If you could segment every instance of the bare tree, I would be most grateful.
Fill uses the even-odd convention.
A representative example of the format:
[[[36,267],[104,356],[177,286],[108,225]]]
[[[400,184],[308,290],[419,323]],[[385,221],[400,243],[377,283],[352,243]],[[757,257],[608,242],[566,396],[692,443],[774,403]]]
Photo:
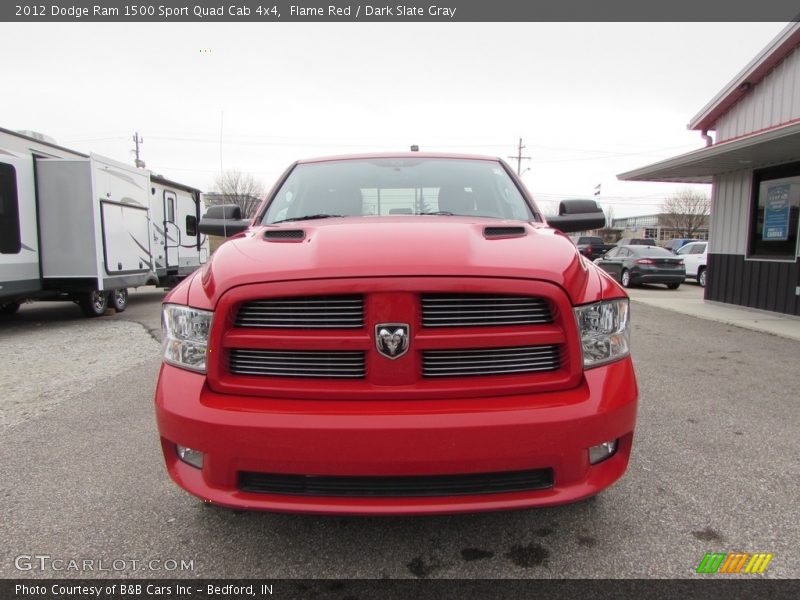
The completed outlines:
[[[227,170],[217,177],[214,184],[216,191],[206,194],[207,205],[235,204],[240,207],[244,218],[252,218],[264,195],[264,186],[250,174],[241,172],[237,170]]]
[[[700,231],[708,227],[708,220],[710,213],[710,200],[706,193],[687,188],[674,194],[666,199],[662,206],[662,213],[661,222],[662,226],[675,230],[682,238],[693,238]]]

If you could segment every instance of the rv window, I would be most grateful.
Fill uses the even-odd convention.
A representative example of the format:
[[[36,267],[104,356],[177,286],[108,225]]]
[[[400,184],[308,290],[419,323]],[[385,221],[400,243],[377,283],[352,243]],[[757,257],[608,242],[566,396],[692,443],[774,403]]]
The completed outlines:
[[[192,215],[187,215],[186,218],[186,228],[185,226],[186,235],[190,237],[195,237],[197,234],[197,220],[196,216]]]
[[[164,192],[164,199],[166,200],[167,208],[167,220],[170,224],[175,222],[175,194],[172,192]]]
[[[16,180],[16,172],[13,166],[6,164],[0,164],[0,253],[7,254],[16,254],[20,252],[21,248],[19,213]]]

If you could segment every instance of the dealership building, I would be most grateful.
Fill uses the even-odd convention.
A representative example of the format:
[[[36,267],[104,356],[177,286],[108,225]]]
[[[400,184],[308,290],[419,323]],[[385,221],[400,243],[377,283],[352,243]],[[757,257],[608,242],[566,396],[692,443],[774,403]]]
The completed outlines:
[[[706,299],[793,315],[800,315],[800,253],[798,229],[800,218],[800,22],[789,25],[691,120],[689,128],[699,131],[707,141],[704,148],[619,175],[620,180],[713,184]]]

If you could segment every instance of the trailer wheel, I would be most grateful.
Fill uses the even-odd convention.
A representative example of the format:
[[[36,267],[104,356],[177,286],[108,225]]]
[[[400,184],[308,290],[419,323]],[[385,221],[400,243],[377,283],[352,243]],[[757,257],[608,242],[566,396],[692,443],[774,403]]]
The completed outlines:
[[[0,315],[10,316],[16,313],[20,307],[20,303],[15,301],[8,301],[0,303]]]
[[[93,290],[82,295],[78,302],[85,316],[90,317],[98,317],[103,315],[106,311],[108,307],[108,295],[104,292],[97,290]]]
[[[127,288],[119,288],[112,290],[109,294],[109,304],[117,313],[122,312],[126,309],[128,302],[128,292]]]

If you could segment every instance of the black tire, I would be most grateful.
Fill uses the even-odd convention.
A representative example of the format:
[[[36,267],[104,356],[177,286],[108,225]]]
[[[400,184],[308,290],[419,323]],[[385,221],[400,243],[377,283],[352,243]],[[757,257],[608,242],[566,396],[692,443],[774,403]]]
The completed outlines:
[[[698,271],[697,280],[698,284],[702,287],[706,287],[707,281],[707,273],[706,268],[702,268]]]
[[[85,316],[92,318],[102,316],[107,310],[109,302],[109,297],[107,293],[97,290],[92,290],[94,291],[84,293],[78,301],[78,303],[82,310]]]
[[[623,269],[620,278],[621,285],[626,288],[632,287],[630,273],[627,269]]]
[[[20,303],[15,301],[9,301],[5,302],[0,302],[0,315],[6,316],[10,316],[16,313],[20,307]]]
[[[681,284],[679,283],[668,283],[670,284],[666,284],[667,288],[673,290],[677,289],[679,288]]]
[[[110,307],[114,308],[117,313],[123,312],[126,308],[128,303],[128,292],[127,288],[119,288],[111,291],[108,296],[108,303]]]

